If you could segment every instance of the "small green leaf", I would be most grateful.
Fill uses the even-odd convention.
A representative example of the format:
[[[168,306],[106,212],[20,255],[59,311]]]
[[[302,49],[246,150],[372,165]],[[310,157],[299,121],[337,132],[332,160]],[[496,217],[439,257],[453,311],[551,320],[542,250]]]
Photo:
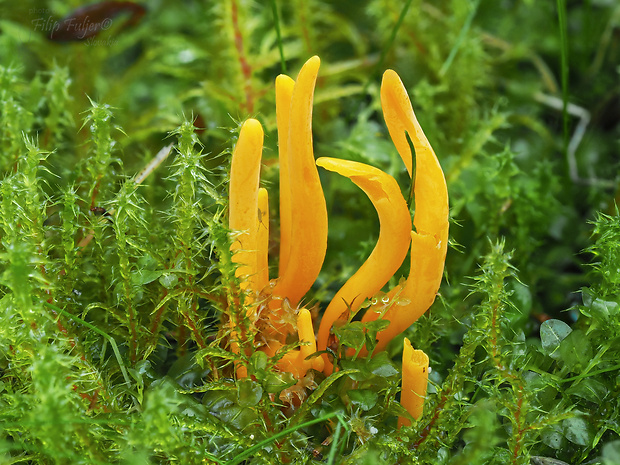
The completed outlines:
[[[255,372],[265,370],[267,366],[268,361],[268,357],[266,353],[262,351],[255,351],[251,356],[249,362],[249,367],[251,371]]]
[[[351,323],[345,324],[335,330],[336,335],[342,346],[350,347],[358,350],[365,344],[365,330],[364,325],[361,321],[356,321]]]
[[[607,320],[612,316],[617,315],[620,310],[620,305],[615,296],[606,296],[614,298],[614,300],[604,299],[597,297],[596,293],[591,289],[587,288],[582,288],[582,297],[584,306],[580,307],[580,311],[587,316],[599,319],[603,321]]]
[[[581,330],[575,330],[568,335],[561,343],[559,349],[560,358],[572,371],[583,369],[586,367],[592,358],[592,349],[590,341],[586,334]]]
[[[597,317],[602,320],[607,320],[609,317],[617,315],[620,307],[618,302],[604,300],[599,298],[592,300],[590,308],[592,315]]]
[[[377,342],[377,334],[381,331],[389,326],[390,322],[388,320],[378,319],[365,323],[366,331],[366,347],[369,352],[372,352],[376,346]]]
[[[162,271],[141,269],[133,273],[132,274],[131,278],[134,285],[144,285],[154,281],[162,276]]]
[[[297,381],[292,374],[288,373],[268,373],[262,382],[262,386],[267,393],[278,393],[287,388],[295,385]]]
[[[563,421],[563,426],[565,437],[572,443],[583,446],[590,444],[592,434],[589,430],[586,420],[580,416],[576,416]]]
[[[260,401],[263,394],[263,390],[262,386],[258,383],[246,378],[247,379],[241,379],[237,381],[238,395],[238,402],[241,407],[253,407],[257,405]]]
[[[400,373],[393,362],[391,361],[387,352],[381,352],[374,356],[371,360],[368,365],[368,370],[373,374],[385,378],[396,376]]]
[[[562,448],[566,442],[560,428],[555,425],[554,424],[551,428],[546,430],[541,433],[541,438],[543,443],[552,448],[558,450]]]
[[[378,398],[378,394],[372,390],[362,389],[356,389],[348,392],[348,395],[353,405],[358,407],[365,411],[372,409],[376,405]]]
[[[604,400],[608,393],[607,387],[599,381],[595,379],[590,378],[588,379],[583,379],[581,382],[570,388],[566,392],[567,394],[577,396],[587,400],[596,404],[601,404]]]
[[[340,361],[340,365],[343,370],[352,372],[349,376],[352,380],[361,382],[366,380],[372,375],[367,369],[367,365],[365,359],[361,359],[351,360],[344,359]]]
[[[555,359],[560,358],[560,354],[557,351],[561,343],[572,331],[569,325],[560,320],[552,319],[542,323],[540,330],[540,334],[543,351],[549,356]]]
[[[608,443],[603,446],[602,451],[602,457],[604,465],[615,465],[620,463],[620,440],[616,440]]]
[[[167,273],[162,275],[159,279],[160,284],[166,289],[170,289],[174,288],[177,284],[179,280],[177,274],[173,273]]]

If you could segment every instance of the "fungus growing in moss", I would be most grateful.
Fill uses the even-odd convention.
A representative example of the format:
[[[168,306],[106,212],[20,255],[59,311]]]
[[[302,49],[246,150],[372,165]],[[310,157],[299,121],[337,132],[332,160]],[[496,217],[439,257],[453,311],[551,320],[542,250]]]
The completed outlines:
[[[395,179],[387,173],[366,164],[332,158],[314,160],[311,126],[313,95],[320,62],[319,57],[312,57],[302,68],[296,81],[285,75],[278,76],[276,83],[276,101],[280,172],[280,261],[278,278],[269,281],[267,252],[269,235],[267,190],[259,188],[263,131],[258,121],[249,118],[243,125],[233,154],[230,185],[230,228],[235,231],[232,248],[241,290],[246,293],[247,316],[254,329],[254,345],[271,356],[278,355],[275,367],[301,380],[310,369],[331,374],[334,365],[325,352],[334,322],[344,321],[361,308],[364,301],[376,295],[396,272],[411,249],[409,277],[389,291],[379,303],[371,304],[362,319],[362,323],[384,318],[390,324],[378,333],[374,352],[383,350],[391,339],[404,331],[428,309],[434,300],[442,278],[448,238],[448,197],[445,179],[438,161],[415,116],[404,86],[396,73],[390,69],[384,73],[381,91],[381,102],[389,133],[412,179],[415,208],[413,223],[407,204]],[[327,246],[327,209],[316,165],[349,178],[368,195],[379,215],[380,233],[376,246],[364,264],[342,287],[325,310],[316,340],[310,311],[297,307],[316,279],[322,266]],[[429,358],[421,351],[415,351],[406,338],[403,361],[403,404],[415,419],[420,416],[427,383]],[[288,336],[296,333],[300,347],[279,355]],[[236,340],[239,322],[232,321],[231,350],[239,355],[239,346]],[[237,377],[248,376],[245,367],[238,365]],[[407,424],[408,419],[399,419],[399,425]]]

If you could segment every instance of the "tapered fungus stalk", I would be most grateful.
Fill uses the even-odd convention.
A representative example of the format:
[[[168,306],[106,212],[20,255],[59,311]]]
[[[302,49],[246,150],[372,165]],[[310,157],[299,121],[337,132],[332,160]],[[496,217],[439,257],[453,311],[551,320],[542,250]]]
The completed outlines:
[[[281,276],[285,274],[290,251],[292,212],[290,190],[290,175],[289,171],[290,161],[290,156],[288,148],[290,109],[292,97],[295,81],[288,76],[284,75],[279,75],[276,79],[276,110],[278,137],[279,163],[280,173],[279,178],[280,192],[280,242],[279,265],[279,275]]]
[[[232,258],[233,262],[238,264],[235,274],[240,280],[240,290],[251,292],[256,290],[263,285],[264,271],[259,275],[259,265],[264,266],[264,258],[259,260],[259,235],[266,255],[267,251],[264,244],[264,237],[260,235],[258,214],[259,204],[259,189],[260,167],[264,134],[260,123],[253,119],[248,119],[241,127],[239,138],[232,155],[229,191],[229,226],[235,235],[230,248],[234,253]],[[236,354],[240,354],[239,341],[240,333],[239,328],[242,315],[230,314],[231,337],[231,351]],[[238,377],[247,377],[247,369],[237,361],[236,372]],[[252,300],[252,295],[248,294],[248,300]],[[261,197],[266,197],[266,191]],[[265,198],[262,203],[264,209]]]
[[[429,359],[427,355],[421,350],[414,350],[409,340],[405,337],[404,342],[402,365],[402,379],[401,398],[400,403],[409,413],[415,419],[419,419],[423,412],[424,398],[426,394],[428,381]],[[411,421],[407,418],[403,417],[399,417],[398,422],[398,427],[407,426],[411,426]]]
[[[258,197],[261,159],[264,133],[262,127],[256,119],[248,119],[242,126],[232,157],[229,190],[229,228],[235,232],[231,249],[234,253],[232,260],[238,264],[235,274],[240,280],[241,290],[257,290],[257,282],[258,260],[257,256],[259,227],[258,208]]]
[[[411,103],[404,86],[398,75],[392,70],[387,70],[384,74],[381,89],[381,102],[385,120],[391,137],[411,177],[412,174],[413,156],[406,138],[406,132],[414,144],[416,158],[415,167],[415,208],[414,226],[418,232],[435,236],[443,251],[447,250],[449,205],[446,182],[439,162],[414,113]]]
[[[307,309],[303,308],[299,312],[297,321],[299,342],[302,344],[300,348],[300,360],[306,371],[311,368],[312,368],[318,371],[323,371],[323,360],[320,356],[313,359],[308,359],[311,355],[317,352],[317,347],[314,330],[312,323],[312,318],[310,313]]]
[[[283,342],[290,331],[282,300],[287,299],[291,307],[295,307],[310,288],[318,276],[324,260],[327,244],[327,211],[324,196],[314,158],[311,121],[314,89],[321,60],[315,56],[308,60],[302,68],[293,86],[292,79],[281,75],[277,81],[277,119],[280,142],[280,163],[281,248],[279,277],[272,292],[274,298],[270,304],[271,314],[271,326],[276,338]],[[286,106],[290,100],[290,108]]]
[[[297,318],[298,337],[301,345],[298,350],[292,350],[284,355],[278,362],[277,365],[280,370],[291,373],[296,378],[301,380],[311,368],[321,372],[324,367],[323,357],[318,356],[309,359],[308,357],[317,352],[317,347],[310,313],[307,309],[303,308],[299,310]]]
[[[441,283],[448,241],[448,224],[449,212],[447,188],[443,172],[435,154],[416,118],[404,86],[396,73],[388,69],[384,74],[381,90],[381,99],[385,120],[391,137],[410,175],[414,175],[415,214],[413,223],[415,228],[411,233],[411,262],[409,275],[404,285],[399,285],[387,294],[391,299],[397,295],[402,305],[397,302],[389,306],[372,306],[361,320],[365,322],[381,318],[390,321],[390,325],[378,334],[378,341],[375,351],[381,351],[386,347],[389,341],[413,324],[432,304]],[[415,173],[412,173],[413,155],[407,141],[406,133],[411,139],[415,149]]]
[[[311,120],[314,88],[321,60],[315,56],[308,60],[302,68],[294,85],[291,99],[288,126],[288,133],[285,151],[289,164],[288,169],[281,167],[281,178],[285,177],[284,188],[279,194],[285,198],[281,202],[291,210],[283,213],[287,219],[290,214],[290,237],[289,244],[284,246],[288,252],[284,270],[280,275],[273,294],[288,299],[293,306],[297,305],[301,299],[310,288],[318,276],[324,260],[327,244],[327,209],[314,158]],[[286,116],[277,122],[286,125]]]
[[[374,296],[396,272],[406,256],[410,241],[411,221],[409,211],[398,185],[392,176],[378,169],[362,163],[330,158],[319,158],[316,165],[348,177],[366,193],[377,210],[380,223],[380,233],[377,243],[370,256],[353,276],[340,289],[327,308],[322,318],[318,335],[318,350],[325,350],[330,330],[336,320],[346,320],[348,311],[355,312],[367,298]],[[325,371],[331,373],[331,364],[326,364]]]

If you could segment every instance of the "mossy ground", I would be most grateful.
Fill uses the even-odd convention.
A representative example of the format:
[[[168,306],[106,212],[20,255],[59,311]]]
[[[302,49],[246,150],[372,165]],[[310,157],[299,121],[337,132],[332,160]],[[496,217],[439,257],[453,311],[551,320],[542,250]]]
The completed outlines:
[[[591,463],[620,464],[620,305],[619,276],[620,220],[615,205],[618,187],[620,8],[615,1],[564,2],[453,0],[442,2],[379,0],[349,1],[151,1],[137,22],[128,10],[113,18],[100,33],[86,40],[58,42],[47,38],[61,18],[74,14],[81,2],[29,1],[2,4],[0,49],[0,463],[140,463],[399,463],[464,464]],[[260,351],[247,361],[257,380],[235,381],[221,321],[236,287],[226,226],[227,172],[240,121],[255,116],[266,129],[262,182],[270,188],[272,218],[277,218],[277,146],[273,79],[285,69],[293,77],[306,59],[315,54],[322,58],[313,116],[315,154],[367,162],[395,176],[406,191],[407,178],[382,120],[378,96],[382,70],[395,68],[407,87],[416,113],[443,166],[450,194],[452,224],[445,278],[434,306],[404,335],[431,356],[431,388],[423,416],[412,428],[398,429],[401,338],[375,359],[345,361],[336,376],[314,379],[318,386],[299,409],[283,409],[278,395],[291,384]],[[376,241],[378,226],[374,209],[355,187],[327,175],[323,180],[329,211],[329,252],[310,301],[323,306],[365,259]],[[162,149],[173,143],[170,156],[138,185],[134,178]]]

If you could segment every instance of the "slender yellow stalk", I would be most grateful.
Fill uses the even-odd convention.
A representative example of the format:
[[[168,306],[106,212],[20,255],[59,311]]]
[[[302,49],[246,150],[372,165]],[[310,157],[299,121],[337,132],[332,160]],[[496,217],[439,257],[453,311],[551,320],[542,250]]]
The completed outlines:
[[[380,305],[370,307],[362,319],[363,323],[381,318],[391,322],[389,326],[378,334],[375,352],[383,351],[393,338],[404,331],[429,309],[434,300],[442,278],[445,253],[438,244],[434,236],[418,234],[411,231],[411,260],[409,276],[404,284],[398,285],[387,294],[392,301],[383,315]]]
[[[314,88],[321,60],[315,56],[308,60],[302,68],[294,86],[291,102],[287,150],[290,158],[289,171],[290,191],[291,227],[289,258],[273,292],[274,296],[288,299],[292,306],[296,306],[315,281],[321,269],[325,255],[327,243],[327,210],[313,154],[311,124]]]
[[[310,312],[303,307],[299,312],[297,321],[299,342],[302,344],[300,348],[301,360],[306,370],[310,369],[311,367],[318,371],[322,371],[324,367],[323,358],[319,356],[309,360],[306,358],[318,351]]]
[[[264,134],[260,123],[254,119],[248,119],[242,126],[237,143],[233,151],[231,167],[229,190],[229,227],[235,234],[231,249],[234,253],[232,261],[239,265],[236,270],[236,276],[240,278],[240,286],[242,290],[256,290],[258,279],[258,240],[259,228],[258,207],[260,167]],[[231,314],[231,351],[235,354],[240,354],[237,329],[235,329],[239,322]],[[247,377],[247,368],[239,362],[235,362],[235,370],[238,378]]]
[[[376,245],[369,257],[354,275],[341,288],[328,306],[322,318],[318,334],[318,350],[325,350],[332,325],[337,320],[346,320],[348,311],[355,312],[366,299],[375,295],[396,272],[405,258],[409,247],[411,226],[410,214],[397,182],[388,174],[376,168],[357,162],[327,158],[319,158],[316,163],[322,167],[348,177],[367,194],[377,211],[380,223],[380,234]],[[326,364],[326,371],[331,372],[331,364]]]
[[[241,288],[257,290],[257,251],[258,245],[257,240],[259,223],[257,214],[258,206],[258,196],[260,169],[263,141],[263,128],[256,119],[248,119],[243,125],[240,132],[238,141],[233,152],[231,167],[229,191],[229,227],[235,234],[231,249],[234,253],[232,261],[240,265],[236,270],[236,276],[241,278]]]
[[[279,160],[280,174],[279,178],[280,190],[280,241],[279,264],[279,276],[283,276],[286,271],[286,267],[289,259],[291,238],[292,220],[290,176],[290,156],[288,148],[288,143],[290,112],[291,103],[295,81],[286,75],[279,75],[276,79],[276,109],[278,136]]]
[[[309,369],[313,368],[318,371],[323,371],[323,357],[317,356],[311,359],[306,358],[317,352],[317,347],[310,313],[306,308],[301,308],[297,316],[297,323],[298,337],[301,344],[299,349],[288,352],[278,361],[277,365],[280,370],[291,373],[296,379],[300,379],[304,377]]]
[[[361,321],[365,322],[374,320],[380,317],[391,322],[388,328],[378,334],[377,351],[383,350],[392,338],[401,333],[417,320],[433,303],[441,282],[448,242],[449,210],[447,188],[443,172],[435,154],[416,118],[406,91],[398,75],[391,69],[384,73],[381,91],[381,99],[385,120],[392,139],[411,176],[412,172],[412,154],[404,133],[408,133],[415,148],[415,214],[413,223],[415,228],[411,233],[411,259],[410,272],[405,284],[392,290],[388,295],[391,299],[397,295],[402,304],[394,301],[383,315],[383,309],[379,306],[370,307]]]
[[[415,211],[414,226],[419,233],[435,235],[443,250],[447,249],[449,208],[446,182],[439,162],[415,115],[405,88],[398,75],[392,70],[387,70],[384,74],[381,89],[381,99],[384,116],[390,135],[411,177],[412,171],[412,154],[404,133],[408,133],[414,146],[416,158],[415,199]]]
[[[258,217],[257,250],[257,267],[256,290],[261,291],[268,285],[269,281],[268,255],[269,243],[269,210],[268,191],[264,188],[259,188],[258,195]]]
[[[427,355],[421,350],[414,350],[409,340],[405,337],[404,342],[402,365],[402,381],[401,398],[400,403],[409,413],[415,419],[419,419],[423,412],[424,399],[426,394],[428,381],[429,359]],[[411,426],[411,421],[407,418],[403,417],[399,417],[398,422],[398,427],[407,426]]]

